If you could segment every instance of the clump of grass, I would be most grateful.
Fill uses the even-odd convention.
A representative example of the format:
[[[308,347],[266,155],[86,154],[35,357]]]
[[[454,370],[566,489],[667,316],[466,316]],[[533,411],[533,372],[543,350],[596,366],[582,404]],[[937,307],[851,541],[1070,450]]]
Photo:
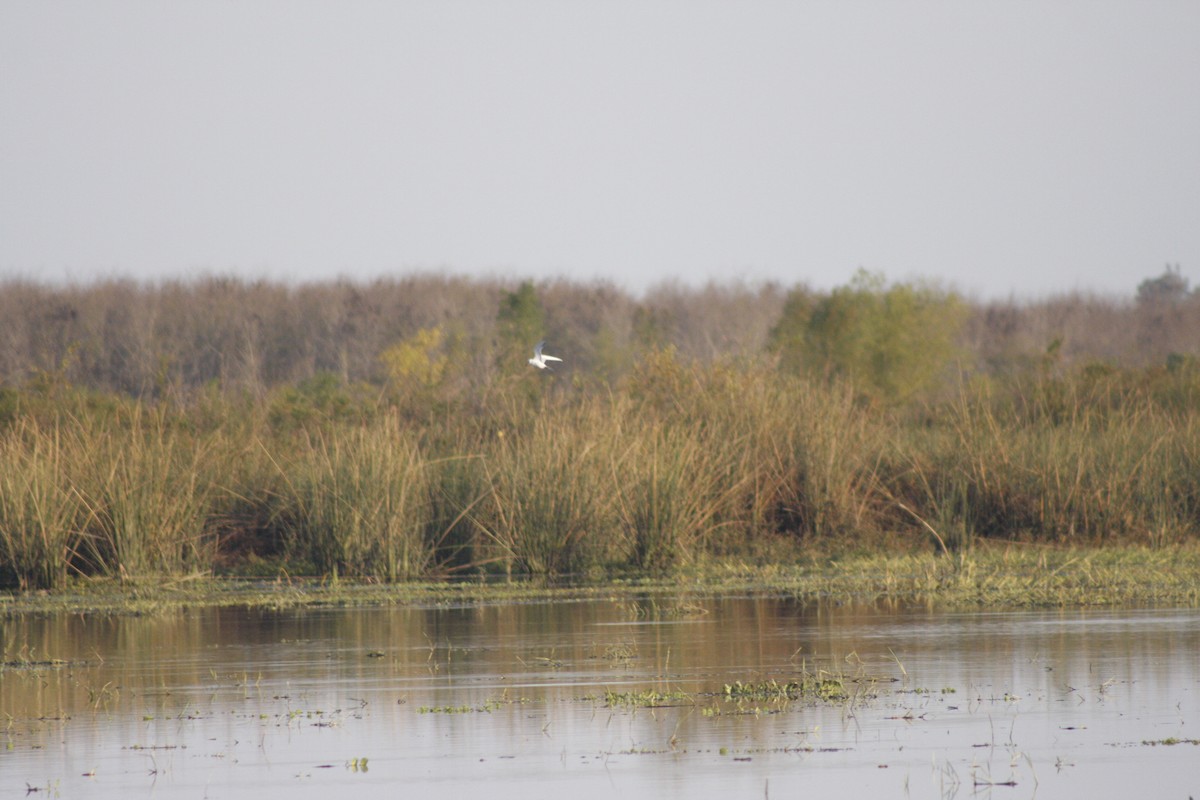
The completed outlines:
[[[985,381],[945,408],[939,425],[906,429],[893,448],[889,481],[897,504],[939,535],[950,550],[966,548],[976,538],[1023,538],[1062,542],[1136,541],[1162,546],[1185,539],[1200,523],[1200,486],[1194,466],[1200,458],[1200,429],[1195,418],[1165,413],[1145,398],[1129,397],[1116,406],[1083,396],[1069,405],[1070,413],[1042,413],[1015,406]]]
[[[578,574],[598,565],[606,558],[606,541],[611,525],[611,503],[605,463],[606,440],[601,407],[593,402],[574,409],[529,408],[533,422],[496,438],[485,456],[484,467],[490,494],[475,517],[496,560],[528,573],[548,575]]]
[[[823,384],[777,372],[766,364],[722,362],[710,365],[684,364],[670,351],[649,356],[630,379],[627,392],[634,402],[633,416],[645,423],[632,433],[631,465],[643,468],[624,471],[639,481],[622,494],[639,501],[623,505],[626,530],[634,532],[634,563],[642,567],[666,569],[689,565],[699,554],[742,554],[780,534],[800,539],[833,541],[841,537],[863,538],[875,530],[883,496],[875,470],[880,458],[881,425],[856,400],[852,389],[843,383]]]
[[[476,522],[479,509],[492,493],[481,457],[470,455],[456,455],[425,462],[430,486],[430,509],[427,524],[426,538],[433,550],[431,568],[435,574],[453,574],[461,571],[481,568],[488,555],[485,538]]]
[[[713,531],[724,522],[720,515],[727,496],[737,490],[736,486],[723,486],[721,457],[706,446],[693,432],[678,427],[644,432],[613,467],[613,484],[618,502],[618,516],[632,563],[643,570],[662,571],[692,561]]]
[[[649,689],[639,691],[618,692],[611,690],[606,690],[603,697],[604,706],[610,708],[654,708],[669,707],[694,704],[695,700],[693,696],[681,690],[674,690],[665,692]]]
[[[453,706],[446,705],[440,706],[419,706],[416,713],[423,714],[440,714],[453,715],[475,713],[480,710],[475,707],[463,704],[465,705]]]
[[[48,429],[30,419],[0,433],[0,584],[14,584],[24,590],[59,588],[65,583],[82,530],[88,518],[88,508],[74,488],[69,477],[72,460],[82,454],[82,448],[73,445],[74,431],[53,426]]]
[[[291,554],[312,564],[322,574],[378,577],[391,582],[421,576],[431,563],[434,548],[427,537],[430,515],[428,474],[422,453],[393,418],[385,418],[334,436],[307,439],[296,460],[280,465],[284,488],[276,498],[276,518],[288,533],[287,549]]]
[[[883,420],[860,405],[851,386],[840,382],[822,386],[803,379],[759,374],[757,379],[737,394],[750,432],[746,439],[754,445],[749,464],[762,520],[756,533],[784,532],[808,540],[836,541],[847,538],[865,539],[880,527],[879,511],[886,503],[886,491],[881,484],[878,467],[888,436]]]
[[[758,682],[744,683],[737,681],[724,687],[724,699],[731,701],[785,702],[807,697],[819,699],[826,702],[834,702],[849,698],[842,677],[827,675],[813,675],[806,672],[799,679],[780,683],[774,679]]]
[[[167,411],[134,408],[126,419],[84,427],[88,460],[78,484],[90,511],[91,524],[80,546],[80,555],[104,575],[140,576],[211,569],[215,553],[215,540],[206,528],[216,490],[213,476],[217,459],[214,448],[219,439],[215,436],[200,440],[170,418]]]
[[[624,664],[628,664],[638,657],[638,650],[636,644],[632,643],[619,643],[606,646],[599,657],[614,663]]]
[[[419,706],[417,712],[423,714],[450,714],[489,713],[510,705],[523,704],[531,702],[528,698],[522,697],[510,698],[506,693],[501,696],[490,696],[480,705],[469,705],[465,704],[456,706],[445,705],[441,706]]]

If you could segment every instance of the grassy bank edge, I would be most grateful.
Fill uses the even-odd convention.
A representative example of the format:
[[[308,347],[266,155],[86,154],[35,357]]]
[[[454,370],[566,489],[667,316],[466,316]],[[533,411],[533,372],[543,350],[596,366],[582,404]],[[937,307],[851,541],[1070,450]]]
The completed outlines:
[[[497,581],[418,581],[387,584],[346,580],[278,578],[273,580],[222,579],[200,575],[150,582],[102,580],[77,581],[64,590],[0,595],[0,618],[23,614],[67,613],[146,614],[199,607],[246,607],[265,608],[425,606],[642,597],[672,598],[734,593],[774,594],[810,601],[916,604],[953,609],[982,608],[1088,607],[1132,605],[1200,606],[1200,545],[1155,548],[1107,547],[1045,548],[1003,544],[956,555],[872,554],[830,557],[805,563],[763,566],[736,561],[714,561],[665,577],[639,576],[568,582],[534,578]]]

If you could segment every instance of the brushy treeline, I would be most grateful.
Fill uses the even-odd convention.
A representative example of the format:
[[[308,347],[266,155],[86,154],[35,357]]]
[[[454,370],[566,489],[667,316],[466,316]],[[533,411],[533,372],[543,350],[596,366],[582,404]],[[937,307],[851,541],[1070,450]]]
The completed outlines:
[[[1074,316],[1035,305],[973,305],[941,289],[862,275],[830,294],[774,287],[662,288],[638,301],[608,285],[499,283],[437,278],[299,287],[221,280],[147,286],[117,282],[58,290],[19,282],[0,286],[9,343],[0,347],[8,383],[0,394],[0,585],[54,588],[77,576],[139,577],[200,572],[323,574],[398,580],[480,571],[562,574],[671,570],[710,558],[791,559],[806,545],[825,552],[900,546],[961,551],[982,538],[1048,542],[1168,544],[1193,539],[1200,524],[1200,374],[1195,364],[1198,298],[1171,272],[1143,284],[1134,303],[1076,302]],[[568,360],[553,374],[526,366],[530,344],[542,337]],[[1104,328],[1089,339],[1071,332],[1095,311]],[[1133,331],[1119,347],[1114,317]],[[1004,335],[979,334],[999,317]]]
[[[381,353],[427,329],[440,332],[442,352],[454,355],[447,371],[460,388],[484,389],[495,380],[496,366],[531,348],[528,337],[547,338],[571,359],[573,374],[617,379],[647,350],[671,346],[685,359],[746,358],[783,348],[808,329],[815,313],[829,326],[842,324],[847,335],[862,333],[900,341],[887,356],[894,359],[925,345],[928,335],[954,340],[956,365],[964,370],[994,374],[1025,371],[1047,359],[1067,369],[1095,362],[1128,367],[1163,365],[1171,355],[1200,352],[1200,297],[1177,271],[1170,268],[1161,276],[1144,280],[1130,300],[1071,294],[1034,301],[971,302],[935,288],[908,283],[887,287],[879,277],[863,274],[831,294],[796,286],[727,284],[694,289],[666,284],[638,299],[610,284],[549,281],[538,285],[426,275],[359,283],[345,281],[298,285],[218,277],[153,283],[113,280],[83,285],[53,286],[15,279],[0,283],[0,386],[20,386],[49,373],[89,389],[153,398],[208,386],[262,393],[274,387],[332,375],[345,383],[385,381],[390,375]],[[923,326],[904,326],[924,309],[949,310],[949,314],[931,313]],[[902,341],[907,332],[916,332],[917,342]]]

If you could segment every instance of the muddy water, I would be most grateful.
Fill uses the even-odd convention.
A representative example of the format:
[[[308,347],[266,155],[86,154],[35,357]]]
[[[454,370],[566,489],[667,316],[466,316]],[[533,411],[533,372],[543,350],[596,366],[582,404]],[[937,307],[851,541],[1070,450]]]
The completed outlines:
[[[1200,611],[1164,609],[952,613],[909,608],[802,605],[783,598],[695,596],[676,600],[617,600],[427,608],[286,610],[203,609],[142,617],[25,616],[0,622],[7,665],[0,674],[0,797],[287,797],[376,796],[399,789],[414,797],[727,798],[846,794],[850,796],[1056,798],[1131,796],[1152,787],[1155,797],[1200,796]],[[840,679],[847,697],[727,697],[725,685],[781,685],[805,675]]]

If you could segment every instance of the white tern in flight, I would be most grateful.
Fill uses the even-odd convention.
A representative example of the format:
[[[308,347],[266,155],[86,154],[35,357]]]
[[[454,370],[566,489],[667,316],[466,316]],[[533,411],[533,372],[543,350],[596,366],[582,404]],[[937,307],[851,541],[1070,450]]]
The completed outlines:
[[[534,350],[534,357],[528,360],[528,363],[540,369],[551,369],[547,363],[551,361],[557,361],[561,363],[562,359],[557,357],[543,354],[543,348],[546,342],[543,340],[537,344]]]

